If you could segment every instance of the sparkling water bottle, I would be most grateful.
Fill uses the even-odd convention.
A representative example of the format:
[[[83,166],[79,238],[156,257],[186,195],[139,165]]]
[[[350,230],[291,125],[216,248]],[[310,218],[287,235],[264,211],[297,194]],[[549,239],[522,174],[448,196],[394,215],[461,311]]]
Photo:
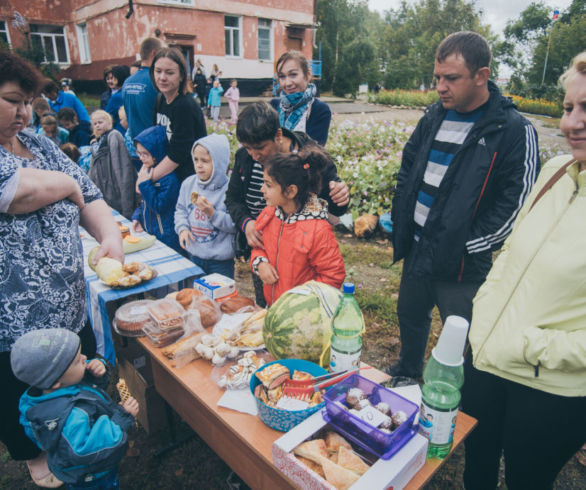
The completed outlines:
[[[429,442],[427,457],[441,459],[445,458],[449,453],[452,447],[454,430],[461,396],[460,389],[464,382],[463,355],[469,324],[466,319],[456,316],[448,316],[437,344],[428,361],[423,374],[424,382],[422,389],[422,403],[419,421],[419,433],[428,438]]]
[[[362,333],[364,329],[364,321],[362,313],[354,296],[355,287],[353,283],[345,283],[343,286],[343,296],[332,319],[332,329],[330,359],[330,371],[336,372],[358,368],[360,364],[360,360],[362,345]]]

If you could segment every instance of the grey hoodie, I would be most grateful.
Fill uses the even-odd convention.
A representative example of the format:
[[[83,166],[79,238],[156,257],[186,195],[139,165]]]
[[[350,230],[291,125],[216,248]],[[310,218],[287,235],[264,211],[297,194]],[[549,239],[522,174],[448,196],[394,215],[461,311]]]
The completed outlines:
[[[211,177],[206,181],[201,181],[197,175],[190,176],[182,183],[175,212],[175,230],[178,236],[183,230],[190,230],[196,240],[188,243],[187,251],[196,257],[207,260],[226,260],[234,257],[234,239],[236,231],[233,221],[228,213],[224,202],[229,180],[227,174],[230,155],[230,148],[228,138],[224,135],[214,133],[198,140],[193,144],[192,151],[198,145],[204,147],[212,157],[213,169]],[[212,203],[215,211],[210,219],[190,200],[193,192],[200,194]]]

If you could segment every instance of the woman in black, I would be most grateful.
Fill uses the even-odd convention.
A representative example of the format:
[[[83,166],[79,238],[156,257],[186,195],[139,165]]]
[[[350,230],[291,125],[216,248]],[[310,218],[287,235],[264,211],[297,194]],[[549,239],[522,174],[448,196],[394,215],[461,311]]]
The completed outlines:
[[[141,172],[149,173],[151,180],[156,181],[174,171],[181,182],[194,173],[190,150],[195,140],[207,135],[205,123],[201,109],[188,89],[188,77],[185,61],[181,52],[174,48],[163,48],[157,52],[150,68],[150,75],[156,89],[160,92],[155,107],[155,124],[166,127],[169,140],[167,155],[160,163],[149,172],[143,168]]]

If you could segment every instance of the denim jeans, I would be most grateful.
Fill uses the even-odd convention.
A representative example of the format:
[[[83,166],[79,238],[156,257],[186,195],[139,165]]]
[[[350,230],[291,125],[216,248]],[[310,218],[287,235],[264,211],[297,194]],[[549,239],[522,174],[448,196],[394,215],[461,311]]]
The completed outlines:
[[[202,259],[189,253],[189,259],[197,265],[204,270],[205,274],[218,273],[230,278],[234,279],[234,259],[220,260]]]
[[[460,282],[442,281],[426,277],[415,277],[405,272],[409,270],[410,258],[408,256],[404,263],[399,292],[397,307],[397,314],[400,328],[401,350],[398,363],[391,369],[391,373],[395,376],[421,377],[423,372],[424,358],[430,329],[433,307],[438,306],[442,324],[449,315],[457,315],[465,318],[470,322],[472,311],[472,301],[482,282]]]

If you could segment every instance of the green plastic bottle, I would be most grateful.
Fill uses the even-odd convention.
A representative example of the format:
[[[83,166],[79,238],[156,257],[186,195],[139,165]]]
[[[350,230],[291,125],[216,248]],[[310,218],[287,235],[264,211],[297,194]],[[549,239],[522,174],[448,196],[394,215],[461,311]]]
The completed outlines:
[[[345,283],[343,286],[343,296],[332,318],[332,330],[330,356],[330,371],[336,372],[358,368],[360,364],[360,360],[362,345],[362,333],[364,329],[364,321],[362,313],[354,296],[355,287],[353,283]]]
[[[419,422],[419,433],[427,437],[429,441],[427,458],[443,459],[448,455],[451,449],[461,395],[460,390],[464,382],[463,358],[462,354],[464,349],[469,324],[467,320],[461,317],[451,316],[447,318],[439,340],[428,361],[423,374],[424,382],[422,389],[422,403]]]

